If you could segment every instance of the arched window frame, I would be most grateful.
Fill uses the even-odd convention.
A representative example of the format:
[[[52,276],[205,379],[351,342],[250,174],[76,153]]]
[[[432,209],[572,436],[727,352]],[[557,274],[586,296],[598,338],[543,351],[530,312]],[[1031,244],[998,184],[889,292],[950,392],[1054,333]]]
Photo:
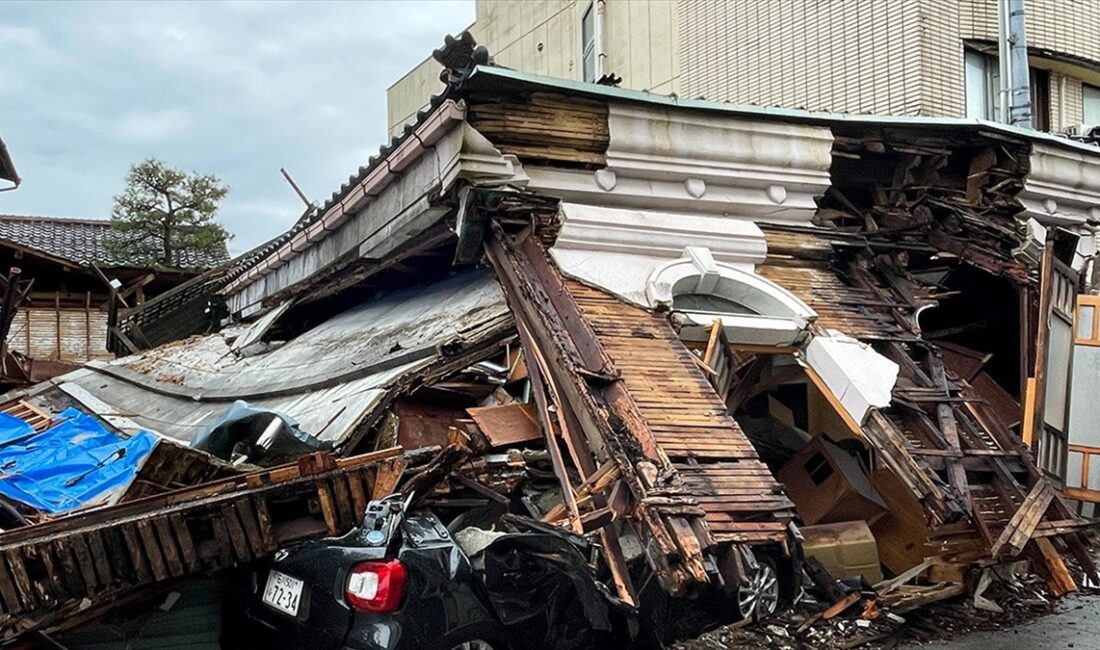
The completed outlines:
[[[731,342],[777,345],[784,345],[796,342],[811,322],[817,318],[817,313],[786,289],[758,275],[714,260],[708,248],[686,247],[682,258],[657,266],[646,281],[646,297],[652,308],[673,310],[675,297],[684,294],[704,294],[717,296],[745,306],[756,314],[717,314],[686,311],[681,311],[694,325],[709,326],[716,320],[721,320]]]

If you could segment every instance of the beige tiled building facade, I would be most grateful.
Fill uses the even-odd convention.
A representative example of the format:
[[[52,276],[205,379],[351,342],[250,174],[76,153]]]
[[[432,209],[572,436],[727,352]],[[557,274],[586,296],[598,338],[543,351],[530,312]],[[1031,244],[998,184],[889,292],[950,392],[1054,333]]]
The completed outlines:
[[[624,87],[710,100],[858,113],[997,118],[997,2],[988,0],[478,0],[472,34],[489,49],[499,64],[528,72],[589,82],[608,72],[620,76]],[[1026,10],[1037,127],[1057,131],[1080,123],[1100,124],[1100,0],[1027,0]],[[398,132],[430,94],[440,89],[438,64],[428,58],[389,89],[389,130]]]

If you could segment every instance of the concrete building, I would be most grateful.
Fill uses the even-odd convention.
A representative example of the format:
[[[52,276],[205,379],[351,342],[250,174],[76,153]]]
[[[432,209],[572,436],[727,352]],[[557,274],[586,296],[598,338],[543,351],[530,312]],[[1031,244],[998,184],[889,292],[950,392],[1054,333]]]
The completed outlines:
[[[498,64],[526,72],[578,81],[593,81],[612,73],[622,78],[622,87],[722,102],[783,106],[837,112],[998,119],[997,0],[876,0],[872,2],[846,2],[831,0],[766,0],[715,2],[672,0],[477,0],[475,23],[469,29],[479,43],[486,45]],[[1058,132],[1080,124],[1100,124],[1100,0],[1027,0],[1027,28],[1036,128]],[[413,119],[427,96],[442,89],[439,64],[429,58],[391,86],[388,93],[388,127],[393,134]]]

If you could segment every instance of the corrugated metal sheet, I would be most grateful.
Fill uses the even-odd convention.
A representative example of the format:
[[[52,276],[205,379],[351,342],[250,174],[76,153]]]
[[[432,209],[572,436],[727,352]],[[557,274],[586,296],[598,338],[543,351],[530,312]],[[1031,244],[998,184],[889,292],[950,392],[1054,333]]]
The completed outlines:
[[[193,338],[110,363],[97,363],[59,378],[61,382],[78,385],[115,410],[115,414],[132,419],[141,426],[187,442],[238,398],[285,413],[298,420],[304,431],[335,443],[357,427],[402,377],[445,359],[440,348],[456,345],[460,348],[506,334],[511,328],[511,317],[495,279],[484,269],[457,274],[438,282],[402,290],[354,307],[266,354],[239,358],[230,351],[231,336],[225,333]]]

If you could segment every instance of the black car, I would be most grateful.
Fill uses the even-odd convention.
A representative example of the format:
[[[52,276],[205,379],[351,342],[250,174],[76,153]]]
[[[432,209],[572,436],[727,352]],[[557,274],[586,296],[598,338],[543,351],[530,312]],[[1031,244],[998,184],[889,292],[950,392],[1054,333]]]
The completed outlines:
[[[531,522],[504,533],[468,528],[453,535],[436,515],[426,509],[406,513],[406,503],[396,495],[369,504],[363,526],[344,536],[311,542],[278,553],[268,566],[256,566],[246,579],[243,628],[226,645],[273,648],[333,648],[363,650],[501,650],[509,648],[586,648],[619,638],[626,626],[617,600],[588,573],[584,539]]]

